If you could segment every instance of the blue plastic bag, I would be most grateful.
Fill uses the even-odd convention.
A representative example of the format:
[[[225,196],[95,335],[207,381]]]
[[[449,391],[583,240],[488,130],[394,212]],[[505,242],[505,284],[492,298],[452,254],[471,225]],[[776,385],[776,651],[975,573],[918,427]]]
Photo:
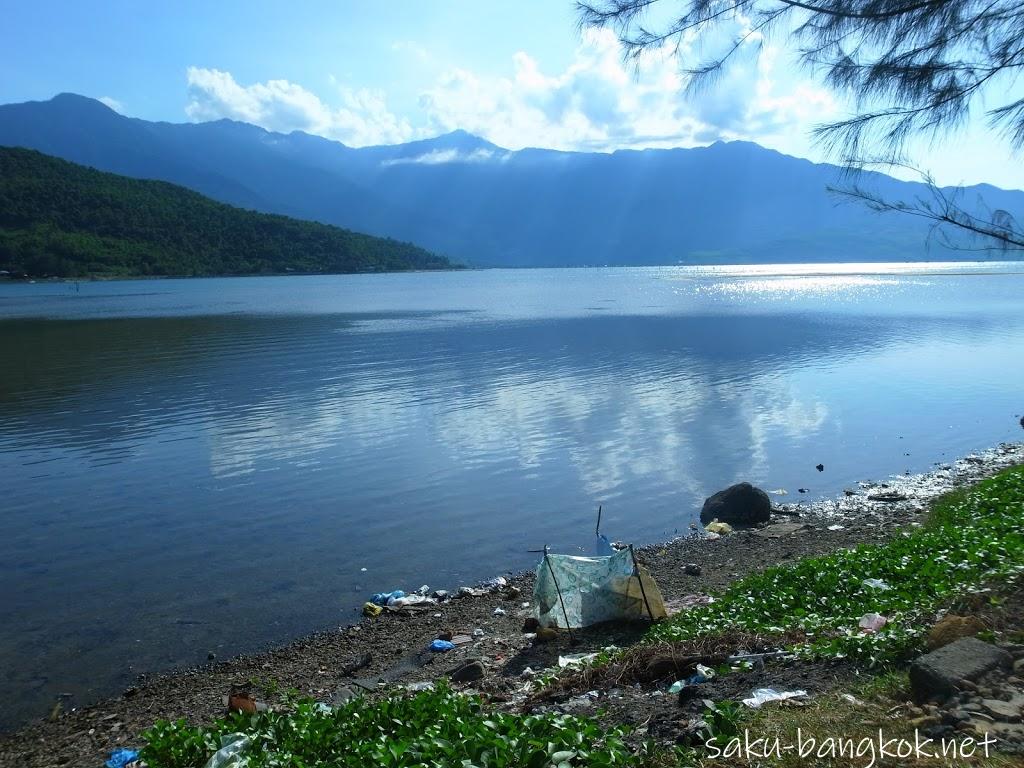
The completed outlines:
[[[455,648],[455,645],[449,641],[437,639],[432,642],[430,647],[432,651],[439,652],[446,652]]]
[[[387,606],[390,599],[396,599],[406,596],[403,590],[395,590],[388,593],[377,593],[371,598],[370,602],[380,606]]]
[[[139,758],[139,752],[131,749],[120,748],[113,751],[110,757],[105,763],[106,768],[122,768],[129,763]]]

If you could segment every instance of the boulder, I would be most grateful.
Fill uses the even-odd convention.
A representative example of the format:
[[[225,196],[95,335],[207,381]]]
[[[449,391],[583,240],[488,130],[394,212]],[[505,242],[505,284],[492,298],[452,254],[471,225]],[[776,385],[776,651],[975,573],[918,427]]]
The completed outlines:
[[[716,519],[737,526],[754,526],[769,521],[771,514],[771,502],[766,492],[743,481],[711,496],[705,500],[700,517],[701,522],[705,525]]]
[[[1006,651],[972,637],[957,640],[939,649],[919,657],[910,667],[909,676],[912,692],[916,701],[921,702],[947,699],[962,687],[962,681],[976,681],[988,672],[998,668],[1011,669],[1012,657]]]
[[[477,659],[467,659],[452,670],[450,674],[451,679],[455,682],[470,682],[481,679],[485,673],[482,663]]]

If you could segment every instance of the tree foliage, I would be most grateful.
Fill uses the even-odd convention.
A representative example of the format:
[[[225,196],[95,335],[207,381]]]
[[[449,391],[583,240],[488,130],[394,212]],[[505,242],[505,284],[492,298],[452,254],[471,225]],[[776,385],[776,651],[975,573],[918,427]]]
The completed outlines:
[[[412,244],[366,235],[327,225],[234,208],[169,183],[132,179],[91,169],[25,149],[0,147],[0,268],[16,274],[64,277],[118,277],[157,275],[200,276],[286,273],[334,273],[449,268],[448,261]]]
[[[582,26],[610,27],[617,33],[627,58],[637,59],[646,53],[669,45],[678,55],[681,46],[691,44],[714,49],[709,58],[686,68],[692,89],[709,85],[738,54],[759,51],[764,39],[774,33],[787,34],[801,61],[854,103],[854,115],[815,128],[816,137],[854,169],[869,165],[908,165],[907,142],[916,135],[936,139],[963,125],[974,109],[982,109],[991,128],[1008,138],[1015,151],[1024,148],[1024,93],[1015,85],[1024,65],[1024,5],[1017,0],[598,0],[577,3]],[[1001,246],[1018,247],[1024,235],[1009,212],[996,211],[990,221],[974,220],[950,197],[932,183],[927,173],[920,174],[945,201],[926,206],[917,201],[882,201],[881,209],[912,212],[998,242]],[[842,191],[859,199],[871,199],[873,192],[852,186]]]

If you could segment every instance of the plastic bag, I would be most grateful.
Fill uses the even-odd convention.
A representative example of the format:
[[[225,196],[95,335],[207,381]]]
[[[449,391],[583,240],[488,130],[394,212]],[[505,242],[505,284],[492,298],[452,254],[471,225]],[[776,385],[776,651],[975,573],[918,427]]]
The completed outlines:
[[[138,759],[139,755],[138,751],[131,749],[120,748],[113,750],[109,759],[105,763],[106,768],[122,768],[129,763]]]
[[[877,613],[867,613],[859,620],[859,627],[867,633],[875,633],[887,624],[887,617],[881,615]]]
[[[757,708],[766,703],[774,701],[781,701],[793,698],[805,697],[808,693],[804,690],[782,692],[769,688],[763,688],[754,690],[751,697],[742,700],[743,704],[751,708]]]
[[[386,593],[377,593],[371,598],[370,602],[380,606],[384,606],[388,604],[390,600],[400,598],[405,596],[405,593],[401,590],[396,590]]]
[[[435,639],[430,645],[430,649],[435,652],[446,652],[454,649],[455,645],[451,642],[446,640]]]
[[[238,733],[224,735],[221,740],[221,748],[210,757],[204,768],[246,768],[249,764],[248,757],[243,754],[250,744],[250,738]]]

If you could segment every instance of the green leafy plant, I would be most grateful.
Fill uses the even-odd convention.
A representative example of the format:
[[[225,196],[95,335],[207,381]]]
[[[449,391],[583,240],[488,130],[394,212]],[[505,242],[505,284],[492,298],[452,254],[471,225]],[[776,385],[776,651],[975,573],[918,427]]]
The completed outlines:
[[[742,705],[737,702],[728,700],[717,702],[710,700],[704,700],[703,720],[706,724],[702,734],[705,741],[712,741],[719,746],[723,746],[741,733],[741,722],[744,716]]]
[[[583,766],[642,766],[643,755],[634,754],[624,741],[625,728],[604,729],[592,720],[557,714],[519,715],[485,711],[479,698],[461,695],[440,682],[435,690],[376,701],[355,700],[334,711],[307,699],[296,703],[292,711],[231,715],[203,728],[189,728],[183,723],[159,722],[144,734],[143,758],[151,768],[199,768],[216,751],[223,736],[236,733],[248,736],[251,746],[245,751],[251,768],[322,765],[343,766],[458,766],[488,768],[517,765],[532,768]]]

